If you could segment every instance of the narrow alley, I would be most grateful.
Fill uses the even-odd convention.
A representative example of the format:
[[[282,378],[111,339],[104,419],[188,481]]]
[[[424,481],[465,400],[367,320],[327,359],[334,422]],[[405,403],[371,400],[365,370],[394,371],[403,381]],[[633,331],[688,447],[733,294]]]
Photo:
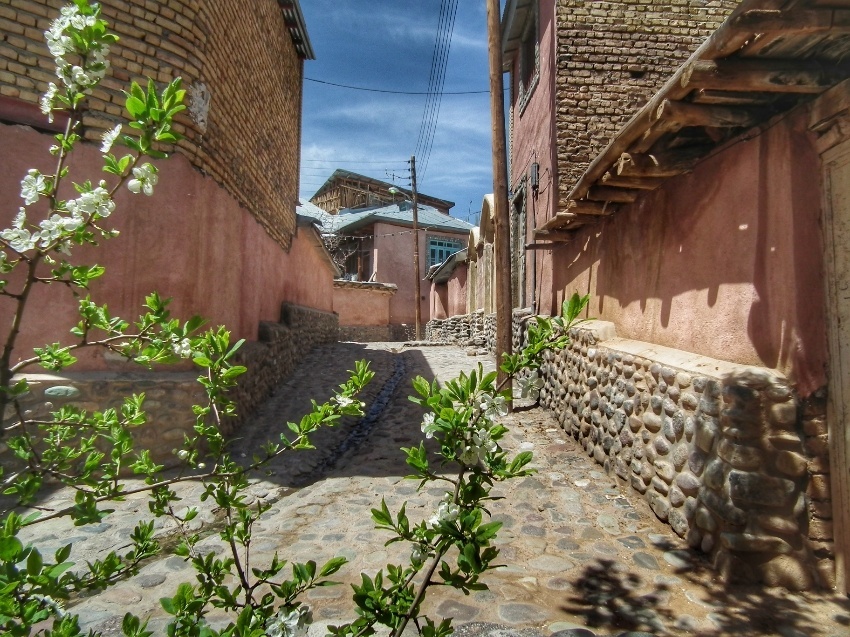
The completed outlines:
[[[543,409],[522,405],[503,421],[512,430],[505,440],[509,450],[533,450],[535,476],[496,486],[491,512],[504,525],[497,539],[502,567],[484,576],[491,589],[465,597],[453,589],[433,587],[425,607],[437,617],[453,617],[458,634],[467,637],[500,631],[500,635],[577,637],[597,635],[764,635],[837,637],[850,631],[850,607],[845,600],[762,588],[731,588],[716,582],[709,564],[657,520],[646,503],[605,475]],[[492,357],[469,356],[459,347],[398,348],[399,343],[340,343],[317,348],[263,407],[241,439],[235,441],[235,456],[247,457],[308,408],[310,399],[329,397],[357,359],[368,359],[377,375],[366,391],[367,417],[319,432],[313,439],[316,449],[286,456],[257,479],[250,493],[272,505],[253,533],[252,564],[262,565],[278,551],[282,559],[306,561],[345,556],[350,562],[334,577],[346,585],[313,589],[305,599],[315,615],[310,636],[325,635],[325,627],[354,619],[349,583],[358,582],[360,571],[372,574],[387,564],[406,560],[410,548],[399,544],[383,547],[387,534],[376,530],[368,512],[385,498],[391,511],[406,503],[412,522],[430,516],[443,491],[435,488],[417,494],[416,482],[403,479],[408,472],[400,448],[420,441],[421,408],[408,400],[411,378],[417,374],[445,381],[481,362],[492,370]],[[180,557],[166,556],[147,563],[138,575],[73,606],[89,628],[120,636],[121,619],[128,608],[143,617],[152,617],[149,627],[158,635],[166,620],[158,599],[173,593],[179,583],[194,580],[194,573]],[[115,547],[148,509],[143,496],[130,497],[99,525],[65,529],[62,521],[34,527],[46,549],[53,550],[70,541],[75,542],[74,561],[93,558],[103,547]],[[220,550],[214,510],[208,509],[198,517],[203,550]],[[61,506],[71,495],[60,490],[42,505]],[[189,482],[180,494],[188,500],[197,496],[201,485]],[[169,528],[160,528],[161,537],[168,537]]]

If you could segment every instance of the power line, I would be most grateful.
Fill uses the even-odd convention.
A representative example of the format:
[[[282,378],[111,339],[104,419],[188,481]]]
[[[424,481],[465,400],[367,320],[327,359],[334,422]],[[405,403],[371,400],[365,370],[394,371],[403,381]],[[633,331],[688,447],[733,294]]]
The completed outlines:
[[[371,164],[377,164],[400,165],[404,164],[405,165],[409,163],[409,159],[378,160],[358,160],[324,159],[302,159],[301,162],[313,162],[336,163],[348,163]]]
[[[441,95],[461,95],[484,94],[489,94],[490,90],[466,91],[417,91],[404,91],[398,90],[380,89],[341,84],[325,81],[312,78],[304,77],[304,80],[336,87],[341,88],[371,92],[405,95],[435,95],[438,93]]]
[[[438,28],[431,70],[432,80],[428,86],[431,93],[426,101],[426,105],[419,137],[421,141],[417,141],[416,150],[414,154],[422,157],[420,174],[423,178],[427,170],[431,151],[435,137],[442,97],[454,26],[457,10],[458,0],[441,0],[441,23]]]

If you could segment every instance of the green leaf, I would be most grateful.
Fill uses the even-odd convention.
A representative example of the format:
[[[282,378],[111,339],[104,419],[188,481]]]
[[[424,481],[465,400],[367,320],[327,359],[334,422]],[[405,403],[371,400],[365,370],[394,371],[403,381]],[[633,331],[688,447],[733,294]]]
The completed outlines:
[[[142,118],[144,116],[146,108],[145,102],[137,97],[131,95],[127,97],[125,104],[126,109],[132,118],[137,120]]]
[[[9,536],[0,538],[0,559],[9,562],[14,562],[23,549],[23,545],[17,537],[13,536]]]
[[[336,573],[348,560],[344,557],[334,557],[323,565],[320,571],[320,576],[325,577]]]

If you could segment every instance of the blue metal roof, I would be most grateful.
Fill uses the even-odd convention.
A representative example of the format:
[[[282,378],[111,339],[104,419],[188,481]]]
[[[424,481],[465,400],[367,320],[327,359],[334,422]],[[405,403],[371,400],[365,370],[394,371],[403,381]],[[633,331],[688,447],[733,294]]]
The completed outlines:
[[[413,225],[413,211],[409,204],[394,204],[360,212],[354,212],[337,215],[333,221],[334,232],[350,232],[371,224],[379,222],[409,227]],[[468,233],[474,226],[465,221],[440,213],[437,209],[430,206],[419,205],[418,210],[418,224],[420,228],[462,233]]]

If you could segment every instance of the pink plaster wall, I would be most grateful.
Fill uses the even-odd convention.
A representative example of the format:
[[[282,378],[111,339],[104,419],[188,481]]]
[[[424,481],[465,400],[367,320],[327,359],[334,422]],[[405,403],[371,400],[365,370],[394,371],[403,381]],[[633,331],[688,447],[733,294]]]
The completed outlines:
[[[390,324],[413,324],[415,320],[415,282],[413,270],[413,240],[410,228],[377,222],[374,226],[374,259],[377,282],[397,284],[398,290],[390,302]],[[453,233],[426,231],[420,228],[419,235],[420,314],[423,327],[430,318],[430,282],[424,279],[427,272],[427,237],[435,236],[461,239],[465,244],[467,233]]]
[[[467,280],[468,268],[467,263],[456,264],[453,273],[446,282],[440,283],[431,282],[430,291],[431,319],[443,319],[454,316],[467,314]]]
[[[278,321],[283,300],[331,312],[333,272],[306,229],[301,229],[289,252],[285,252],[242,207],[214,181],[199,173],[179,154],[158,163],[161,175],[153,197],[133,196],[123,188],[116,196],[116,211],[108,220],[122,234],[96,249],[77,249],[72,259],[73,263],[98,263],[107,267],[105,278],[92,284],[91,295],[97,303],[107,303],[112,314],[130,318],[138,315],[145,295],[155,290],[165,297],[172,297],[171,314],[184,319],[196,313],[207,317],[211,325],[224,324],[230,328],[234,338],[256,339],[259,320]],[[30,166],[51,172],[54,160],[46,151],[53,142],[52,137],[40,134],[27,127],[0,125],[0,223],[7,228],[21,203],[19,181]],[[35,289],[17,349],[22,355],[32,347],[49,342],[69,340],[67,329],[76,322],[76,302],[66,289]],[[99,149],[89,144],[79,146],[72,159],[71,179],[99,178],[101,165]],[[102,368],[103,360],[94,356],[81,360],[80,370]],[[8,300],[0,305],[0,326],[8,325],[12,317]]]
[[[827,356],[822,262],[820,161],[806,128],[805,111],[801,111],[751,140],[738,143],[699,164],[692,173],[675,178],[599,225],[585,227],[556,256],[552,270],[554,280],[542,299],[542,311],[556,311],[565,295],[576,291],[592,294],[589,315],[616,323],[618,336],[647,341],[737,363],[775,368],[795,381],[802,396],[824,385]]]
[[[367,289],[361,289],[334,287],[333,294],[333,309],[339,316],[339,325],[344,326],[383,326],[390,324],[390,301],[393,295],[383,292],[372,291]]]
[[[448,295],[448,316],[453,316],[462,315],[467,313],[467,283],[468,267],[466,263],[457,264],[452,276],[446,284]]]
[[[431,319],[441,320],[447,318],[450,314],[448,308],[448,288],[446,283],[437,283],[432,281],[430,284],[430,303],[431,307],[430,314]]]
[[[533,236],[533,229],[542,225],[556,213],[558,187],[557,176],[556,91],[555,81],[557,68],[555,62],[556,32],[556,0],[539,0],[539,81],[521,115],[516,101],[512,104],[511,165],[510,183],[512,190],[518,188],[523,177],[529,174],[531,164],[536,161],[539,165],[539,190],[537,195],[532,195],[530,189],[526,204],[527,216],[527,236],[530,242]],[[551,251],[527,251],[526,297],[529,301],[533,298],[532,271],[536,264],[538,284],[545,283],[551,285],[544,268],[544,259],[551,263]],[[519,54],[514,61],[511,75],[513,100],[518,96],[519,66]]]

